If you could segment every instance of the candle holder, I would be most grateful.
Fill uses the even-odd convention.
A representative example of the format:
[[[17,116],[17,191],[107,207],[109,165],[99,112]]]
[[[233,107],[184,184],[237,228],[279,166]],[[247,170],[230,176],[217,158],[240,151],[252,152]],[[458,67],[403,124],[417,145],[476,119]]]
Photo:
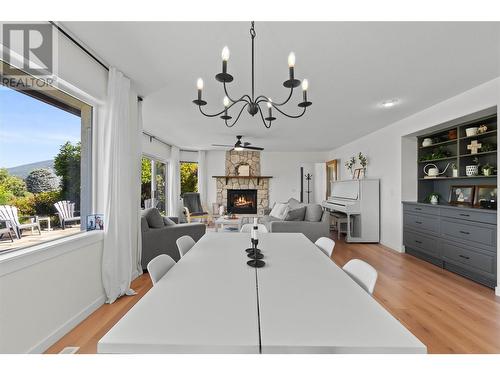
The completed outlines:
[[[254,268],[260,268],[264,266],[265,262],[261,260],[263,257],[260,250],[257,247],[258,243],[258,239],[251,239],[253,247],[252,250],[254,251],[250,253],[247,256],[253,259],[249,261],[246,264]]]

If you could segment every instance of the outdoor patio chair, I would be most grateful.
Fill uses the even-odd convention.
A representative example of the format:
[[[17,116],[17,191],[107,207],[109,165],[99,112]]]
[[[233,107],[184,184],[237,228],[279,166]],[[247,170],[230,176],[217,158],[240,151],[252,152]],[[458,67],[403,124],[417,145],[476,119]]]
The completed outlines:
[[[80,216],[75,216],[75,203],[68,201],[59,201],[54,204],[63,230],[65,229],[67,223],[75,222],[80,220]]]
[[[209,221],[210,217],[208,211],[203,208],[201,203],[200,194],[195,192],[187,192],[183,194],[184,213],[187,219],[187,222],[190,223],[192,219],[205,219]]]
[[[8,205],[0,205],[0,222],[5,223],[5,227],[13,230],[16,236],[16,238],[20,239],[22,235],[22,229],[37,229],[41,236],[41,232],[39,222],[37,216],[23,216],[20,218],[30,218],[30,222],[28,223],[21,224],[19,220],[18,211],[17,207]]]

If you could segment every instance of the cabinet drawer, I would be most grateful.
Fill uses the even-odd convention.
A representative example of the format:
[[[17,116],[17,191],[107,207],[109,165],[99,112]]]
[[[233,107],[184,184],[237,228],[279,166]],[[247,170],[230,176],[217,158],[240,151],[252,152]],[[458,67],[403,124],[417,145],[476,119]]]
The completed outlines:
[[[405,247],[412,248],[423,252],[433,256],[438,257],[440,252],[439,249],[439,240],[436,238],[423,235],[419,234],[406,230],[404,232],[404,243]]]
[[[496,219],[496,211],[488,211],[486,210],[480,211],[464,210],[448,208],[441,208],[441,216],[446,217],[466,220],[492,224],[496,224],[497,220]]]
[[[404,226],[407,228],[426,232],[439,234],[439,216],[419,215],[411,213],[405,212],[404,217]]]
[[[403,206],[405,212],[411,212],[417,214],[424,213],[422,214],[438,215],[439,213],[439,208],[437,207],[432,206],[428,205],[405,204]]]
[[[485,272],[491,275],[495,275],[496,265],[496,256],[480,252],[480,250],[474,250],[474,248],[465,248],[463,245],[454,243],[449,241],[443,241],[441,247],[444,260],[449,260],[455,263],[458,263],[467,268],[472,270]]]
[[[441,219],[441,232],[444,237],[453,240],[461,239],[492,247],[496,246],[496,226],[484,224],[474,224],[469,222],[447,219]]]

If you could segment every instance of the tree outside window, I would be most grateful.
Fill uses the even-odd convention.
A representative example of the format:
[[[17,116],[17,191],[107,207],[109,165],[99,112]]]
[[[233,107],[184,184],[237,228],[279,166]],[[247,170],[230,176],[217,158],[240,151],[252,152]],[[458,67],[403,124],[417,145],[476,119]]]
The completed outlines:
[[[186,192],[198,192],[198,163],[194,162],[181,162],[180,165],[181,194],[182,196]]]

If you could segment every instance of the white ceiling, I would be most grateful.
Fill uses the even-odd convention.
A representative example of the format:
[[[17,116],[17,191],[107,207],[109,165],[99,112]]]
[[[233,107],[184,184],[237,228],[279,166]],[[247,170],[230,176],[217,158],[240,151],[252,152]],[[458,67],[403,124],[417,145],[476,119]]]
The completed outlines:
[[[500,23],[412,22],[256,22],[256,95],[265,94],[278,101],[288,93],[282,85],[288,74],[287,55],[292,50],[297,56],[296,77],[310,79],[309,99],[314,103],[302,118],[295,120],[278,116],[271,129],[265,129],[259,118],[244,113],[236,126],[228,130],[219,118],[209,119],[202,116],[192,102],[196,95],[196,79],[203,76],[205,83],[204,96],[208,102],[207,111],[214,112],[222,107],[223,89],[213,76],[221,70],[221,48],[227,44],[231,51],[228,70],[236,78],[229,86],[230,95],[237,97],[250,92],[250,49],[249,22],[66,22],[62,24],[108,63],[117,67],[134,80],[140,94],[144,96],[144,127],[164,139],[183,148],[209,149],[212,143],[234,143],[235,134],[243,134],[254,144],[276,151],[296,151],[330,150],[494,78],[500,75]],[[378,103],[389,98],[400,98],[400,105],[389,109],[378,108]],[[288,111],[295,114],[302,94],[298,92]]]

